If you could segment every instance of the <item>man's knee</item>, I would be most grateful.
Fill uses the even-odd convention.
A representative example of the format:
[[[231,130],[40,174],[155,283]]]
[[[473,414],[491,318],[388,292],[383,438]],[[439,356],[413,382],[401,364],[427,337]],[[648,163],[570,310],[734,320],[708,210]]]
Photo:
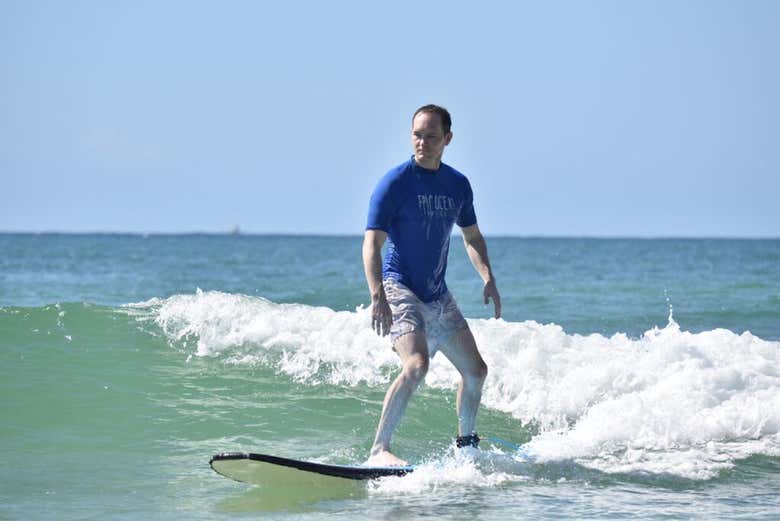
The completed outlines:
[[[484,361],[481,358],[472,364],[465,370],[461,371],[461,375],[465,384],[469,386],[475,386],[482,387],[487,376],[488,372],[488,368]]]
[[[488,368],[485,362],[480,358],[474,365],[471,369],[465,376],[481,384],[485,381],[488,373]]]
[[[480,359],[475,372],[475,375],[479,380],[483,381],[487,378],[488,372],[488,367],[485,361]]]
[[[408,357],[404,364],[403,370],[404,376],[416,385],[420,383],[425,377],[429,368],[429,362],[428,357],[418,354]]]
[[[483,383],[487,377],[488,371],[488,367],[480,355],[473,336],[471,332],[467,327],[458,332],[456,339],[455,348],[460,350],[460,354],[454,353],[456,356],[453,361],[458,368],[464,380],[471,382],[476,382]]]

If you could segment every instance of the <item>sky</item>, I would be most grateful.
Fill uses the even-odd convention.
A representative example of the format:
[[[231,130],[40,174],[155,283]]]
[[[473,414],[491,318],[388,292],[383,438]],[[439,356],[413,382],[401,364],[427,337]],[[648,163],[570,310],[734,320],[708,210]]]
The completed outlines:
[[[454,136],[443,160],[470,177],[480,228],[486,235],[632,237],[780,237],[780,1],[564,1],[512,2],[404,1],[84,1],[0,0],[0,232],[225,232],[237,226],[245,233],[362,234],[371,190],[386,171],[411,157],[411,114],[422,104],[439,103],[452,112]]]

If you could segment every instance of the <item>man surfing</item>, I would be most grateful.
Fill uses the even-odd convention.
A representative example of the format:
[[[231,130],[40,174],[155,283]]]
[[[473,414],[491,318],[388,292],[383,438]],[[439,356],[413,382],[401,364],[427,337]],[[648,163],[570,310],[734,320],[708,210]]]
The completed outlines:
[[[413,114],[411,138],[414,154],[409,160],[391,170],[380,180],[371,197],[362,253],[365,273],[371,297],[372,328],[381,336],[390,335],[393,348],[401,359],[402,371],[387,391],[375,439],[367,465],[385,466],[408,465],[390,451],[390,441],[412,395],[427,374],[430,358],[440,350],[459,372],[461,377],[457,393],[458,447],[477,446],[476,418],[487,370],[468,325],[446,285],[445,276],[451,231],[455,223],[460,227],[468,256],[484,282],[483,293],[485,305],[492,298],[495,318],[501,317],[501,300],[488,258],[486,243],[477,223],[470,184],[464,175],[442,162],[444,148],[452,141],[451,116],[445,108],[435,105],[424,105]],[[388,245],[384,261],[380,252],[386,241]]]

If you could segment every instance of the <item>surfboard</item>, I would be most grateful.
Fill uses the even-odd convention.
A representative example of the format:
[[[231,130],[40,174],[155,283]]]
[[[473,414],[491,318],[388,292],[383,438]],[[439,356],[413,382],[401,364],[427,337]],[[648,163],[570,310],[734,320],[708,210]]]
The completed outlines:
[[[371,480],[391,476],[404,476],[414,471],[414,466],[394,466],[390,467],[357,465],[336,465],[288,458],[263,454],[236,452],[227,452],[214,455],[210,461],[211,468],[217,473],[236,481],[259,485],[271,483],[278,484],[282,483],[299,484],[323,477],[352,480]]]

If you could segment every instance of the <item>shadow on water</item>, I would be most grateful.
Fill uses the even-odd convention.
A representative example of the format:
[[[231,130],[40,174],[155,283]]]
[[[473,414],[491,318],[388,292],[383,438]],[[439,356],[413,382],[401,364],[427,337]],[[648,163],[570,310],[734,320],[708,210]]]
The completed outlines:
[[[319,510],[316,505],[324,501],[330,501],[354,499],[365,499],[367,495],[366,484],[362,482],[346,480],[340,480],[345,482],[338,486],[330,486],[325,488],[306,485],[296,487],[291,485],[269,486],[254,486],[238,495],[227,497],[218,502],[216,506],[217,511],[225,513],[268,512],[288,511],[293,512],[306,512]]]
[[[261,486],[253,486],[240,494],[224,498],[216,504],[217,511],[225,513],[268,512],[288,511],[293,512],[305,512],[319,510],[316,506],[319,502],[355,499],[363,499],[367,497],[366,482],[337,478],[324,478],[315,480],[304,480],[297,484],[284,481],[278,482],[270,482]]]
[[[520,489],[525,487],[550,486],[578,483],[586,483],[591,487],[604,488],[629,486],[636,491],[647,488],[674,491],[694,491],[710,486],[712,481],[700,481],[669,474],[635,473],[613,474],[593,469],[572,460],[539,463],[528,459],[519,458],[507,453],[482,451],[465,459],[449,456],[419,465],[410,481],[419,479],[414,486],[403,490],[404,504],[411,507],[416,504],[415,497],[428,495],[432,491],[448,489],[446,505],[465,494],[476,493],[480,490],[504,488]],[[241,493],[224,498],[216,504],[216,511],[225,513],[278,512],[283,511],[300,513],[321,511],[323,502],[350,500],[367,500],[373,495],[370,491],[373,485],[363,481],[356,481],[338,478],[310,477],[302,475],[300,481],[291,481],[287,479],[270,480],[262,485],[244,489]],[[472,465],[478,472],[468,481],[452,480],[453,470],[460,465]],[[488,485],[497,474],[501,474],[506,478]]]

